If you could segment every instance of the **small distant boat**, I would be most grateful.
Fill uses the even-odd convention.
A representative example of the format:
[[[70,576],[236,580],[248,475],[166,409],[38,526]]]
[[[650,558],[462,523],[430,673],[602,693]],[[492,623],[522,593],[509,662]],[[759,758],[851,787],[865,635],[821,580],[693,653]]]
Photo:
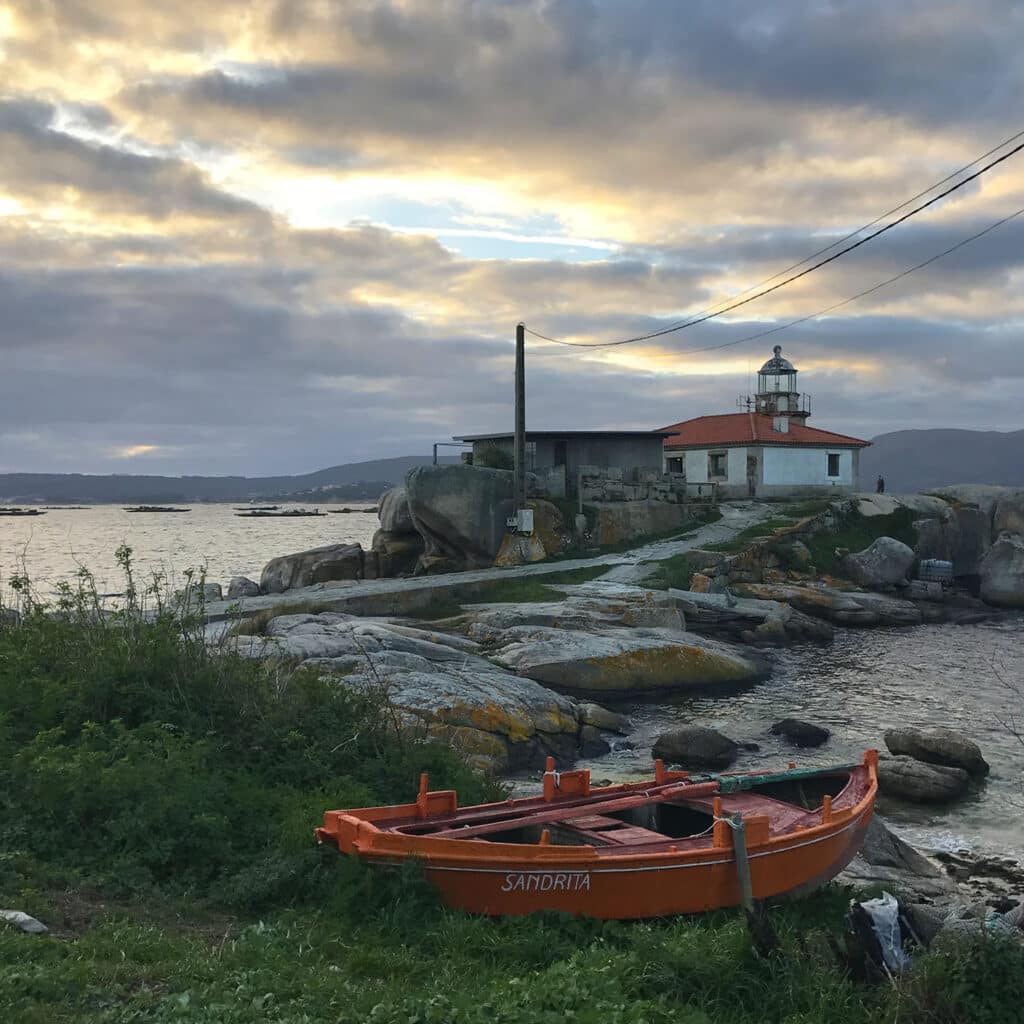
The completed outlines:
[[[775,896],[804,894],[834,878],[858,852],[872,816],[877,789],[878,751],[867,751],[861,763],[821,769],[791,769],[773,773],[691,774],[666,770],[658,760],[653,780],[591,789],[589,770],[556,772],[549,757],[542,795],[459,809],[455,791],[430,792],[425,774],[414,804],[327,811],[316,840],[375,865],[398,865],[414,857],[448,906],[494,916],[555,910],[607,919],[629,919],[708,911]]]
[[[317,509],[310,510],[302,509],[292,509],[283,511],[272,511],[254,510],[242,512],[235,512],[236,516],[248,518],[291,518],[321,516],[327,515]]]
[[[141,505],[137,506],[124,508],[124,512],[137,513],[186,513],[191,511],[191,508],[164,506],[148,505]]]
[[[0,516],[6,516],[13,517],[36,516],[45,515],[47,512],[37,509],[9,508],[0,508]]]
[[[249,505],[251,506],[234,507],[234,511],[239,512],[259,512],[276,511],[281,507],[277,505],[269,505],[265,506]]]

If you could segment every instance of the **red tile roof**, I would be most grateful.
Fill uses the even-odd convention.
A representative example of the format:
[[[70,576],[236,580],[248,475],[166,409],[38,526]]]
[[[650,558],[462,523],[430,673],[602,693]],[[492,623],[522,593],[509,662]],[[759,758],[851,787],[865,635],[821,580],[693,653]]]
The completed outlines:
[[[749,412],[729,414],[702,416],[665,427],[661,430],[672,434],[663,442],[666,449],[678,448],[738,445],[743,444],[799,446],[855,447],[868,447],[872,442],[807,426],[796,419],[790,418],[788,433],[775,431],[772,415]]]

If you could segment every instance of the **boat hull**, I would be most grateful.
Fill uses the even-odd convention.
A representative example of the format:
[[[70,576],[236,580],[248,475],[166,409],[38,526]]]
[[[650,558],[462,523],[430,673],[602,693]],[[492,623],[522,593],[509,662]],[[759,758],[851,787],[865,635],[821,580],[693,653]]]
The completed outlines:
[[[419,857],[426,877],[438,890],[446,904],[457,909],[491,915],[519,915],[549,910],[609,919],[633,919],[702,912],[738,906],[741,901],[734,851],[712,848],[701,854],[683,856],[670,852],[625,857],[561,860],[532,857],[487,867],[433,857]],[[776,848],[751,847],[748,854],[754,899],[806,894],[830,881],[851,861],[861,846],[873,812],[870,808],[820,835],[798,834]],[[380,863],[397,863],[392,858],[369,856],[365,860]]]
[[[718,782],[676,781],[661,774],[654,782],[589,791],[586,773],[576,773],[579,792],[566,792],[567,773],[563,773],[558,795],[548,786],[545,797],[459,810],[453,792],[428,793],[424,782],[417,804],[327,813],[317,838],[372,864],[395,866],[413,858],[450,907],[490,915],[518,915],[555,910],[605,919],[634,919],[703,912],[737,906],[744,902],[741,882],[744,860],[749,871],[750,897],[760,900],[804,894],[830,881],[850,862],[862,845],[872,817],[877,786],[877,753],[870,751],[862,765],[851,766],[839,791],[816,808],[792,806],[752,791],[738,793],[724,776]],[[608,818],[617,811],[647,809],[659,802],[696,812],[713,803],[713,828],[675,839],[644,826],[644,821]],[[530,842],[507,830],[527,823],[535,827],[540,841]]]

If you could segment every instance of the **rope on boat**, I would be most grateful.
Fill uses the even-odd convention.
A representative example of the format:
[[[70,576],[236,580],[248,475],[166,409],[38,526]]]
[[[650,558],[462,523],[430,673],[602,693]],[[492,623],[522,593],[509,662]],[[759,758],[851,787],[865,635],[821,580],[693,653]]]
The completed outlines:
[[[560,789],[560,772],[556,770],[544,771],[544,776],[552,776],[554,780],[554,785],[556,789]]]

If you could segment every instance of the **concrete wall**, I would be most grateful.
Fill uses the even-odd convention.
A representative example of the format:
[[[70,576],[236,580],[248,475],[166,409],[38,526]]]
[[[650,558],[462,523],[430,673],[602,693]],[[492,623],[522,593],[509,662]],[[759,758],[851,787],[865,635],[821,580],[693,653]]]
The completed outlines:
[[[834,484],[846,488],[852,488],[855,482],[853,461],[854,449],[794,448],[765,447],[763,451],[763,483],[768,486],[795,485],[830,486]],[[828,454],[839,454],[839,475],[834,477],[828,475]]]
[[[630,502],[599,504],[595,506],[597,510],[597,542],[602,545],[616,544],[653,535],[664,534],[676,529],[682,529],[689,521],[689,514],[686,506],[655,501],[632,501]]]
[[[708,457],[710,452],[727,451],[727,477],[719,480],[719,495],[728,498],[743,498],[749,495],[747,476],[747,456],[757,457],[756,496],[761,497],[832,493],[849,493],[859,488],[859,450],[847,448],[818,448],[765,446],[761,447],[734,446],[726,448],[713,448],[689,450],[684,453],[670,453],[669,458],[684,454],[687,480],[690,484],[708,482]],[[840,454],[839,476],[828,477],[828,457],[829,453]]]

